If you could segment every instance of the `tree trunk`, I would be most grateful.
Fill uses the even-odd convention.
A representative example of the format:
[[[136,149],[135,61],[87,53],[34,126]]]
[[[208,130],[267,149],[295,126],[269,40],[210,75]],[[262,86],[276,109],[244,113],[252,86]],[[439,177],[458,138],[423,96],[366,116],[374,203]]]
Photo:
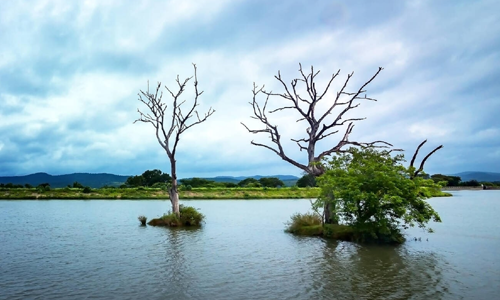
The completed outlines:
[[[168,156],[170,157],[171,169],[172,185],[169,190],[169,196],[172,206],[172,212],[174,213],[180,218],[179,197],[177,180],[176,169],[176,162],[173,154]]]
[[[168,191],[169,192],[169,196],[172,206],[172,212],[176,214],[178,218],[179,216],[180,218],[179,200],[179,196],[177,188],[177,185],[174,185],[176,186],[172,186]]]
[[[324,219],[325,217],[324,223],[327,224],[331,224],[331,210],[330,203],[326,202],[324,208]]]
[[[338,218],[335,212],[335,205],[331,202],[326,202],[324,208],[324,223],[327,224],[339,224]],[[333,201],[333,195],[328,196],[332,199],[329,200]]]

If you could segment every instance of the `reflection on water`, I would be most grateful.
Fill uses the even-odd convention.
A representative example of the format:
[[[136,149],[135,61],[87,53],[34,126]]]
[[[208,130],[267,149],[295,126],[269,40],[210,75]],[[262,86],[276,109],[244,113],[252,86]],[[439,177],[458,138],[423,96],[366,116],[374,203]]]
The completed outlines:
[[[319,238],[297,237],[283,232],[284,224],[294,212],[306,212],[311,204],[306,200],[239,201],[192,201],[188,204],[200,208],[208,218],[204,228],[188,230],[138,226],[137,215],[144,214],[150,218],[159,215],[169,207],[167,201],[0,201],[1,220],[0,233],[0,299],[79,299],[83,298],[114,299],[375,299],[494,299],[500,292],[498,251],[500,244],[500,232],[486,230],[498,226],[496,219],[500,212],[500,193],[483,194],[479,200],[475,194],[452,198],[431,200],[432,204],[441,215],[445,223],[435,225],[436,233],[431,235],[415,230],[408,232],[411,241],[399,247],[374,246],[324,240]],[[414,241],[411,237],[422,237],[422,242]]]
[[[438,261],[433,253],[411,253],[402,247],[362,246],[350,243],[327,243],[323,253],[326,264],[332,266],[325,272],[325,282],[331,282],[325,288],[331,291],[341,290],[343,294],[338,294],[339,298],[376,299],[419,299],[423,298],[440,299],[447,287],[442,284],[442,278]]]
[[[403,246],[397,247],[372,246],[362,245],[345,242],[328,241],[322,240],[317,249],[316,256],[302,266],[310,269],[310,282],[306,282],[309,287],[309,292],[305,298],[314,299],[453,299],[448,291],[448,283],[444,281],[441,272],[443,266],[440,262],[441,258],[434,253],[424,252],[412,252]]]

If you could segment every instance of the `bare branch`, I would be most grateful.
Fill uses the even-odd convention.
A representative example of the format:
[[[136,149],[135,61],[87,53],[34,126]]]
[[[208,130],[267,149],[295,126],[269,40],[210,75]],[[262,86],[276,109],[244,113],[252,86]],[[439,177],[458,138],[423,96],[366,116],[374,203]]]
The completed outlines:
[[[414,167],[414,163],[418,154],[418,153],[420,149],[427,141],[428,140],[424,140],[424,141],[420,143],[415,152],[410,163],[410,167]]]
[[[275,77],[277,81],[281,83],[284,91],[280,93],[275,93],[257,87],[254,82],[252,104],[254,114],[251,118],[259,120],[265,127],[261,129],[251,129],[242,123],[245,128],[251,133],[268,133],[274,146],[252,142],[253,145],[264,147],[271,150],[283,159],[313,175],[320,175],[323,171],[316,166],[323,156],[342,151],[342,147],[349,145],[364,147],[371,146],[388,148],[393,146],[385,141],[365,142],[350,141],[349,136],[354,126],[353,122],[360,121],[366,118],[344,118],[345,114],[358,107],[361,103],[353,103],[357,100],[377,101],[366,95],[366,88],[384,68],[379,68],[376,73],[355,92],[346,91],[353,73],[348,74],[341,88],[335,95],[333,100],[317,118],[318,108],[317,103],[325,97],[333,82],[340,75],[340,70],[333,74],[322,91],[318,93],[318,88],[315,81],[321,71],[315,71],[312,65],[309,73],[305,72],[299,62],[299,78],[292,79],[289,85],[284,83],[280,70]],[[278,128],[266,117],[266,108],[270,97],[283,99],[289,103],[273,109],[268,113],[277,113],[283,111],[295,110],[299,116],[295,122],[307,121],[308,125],[305,129],[306,137],[291,140],[295,142],[300,150],[307,150],[308,156],[308,162],[307,166],[291,159],[286,155],[281,142]],[[318,155],[315,154],[317,142],[327,138],[339,132],[338,128],[348,125],[341,140],[333,147],[322,152]],[[341,111],[333,120],[327,121],[327,117],[331,115],[335,107],[342,107]],[[266,95],[263,107],[258,104],[257,97],[261,93]],[[300,85],[304,88],[306,97],[302,97],[298,91]],[[344,96],[348,96],[348,100],[341,100]]]
[[[443,148],[443,145],[441,145],[437,147],[432,151],[425,156],[420,165],[418,169],[413,172],[410,177],[412,179],[418,176],[419,173],[423,171],[425,163],[430,156],[440,149]],[[414,167],[414,163],[420,149],[427,141],[428,140],[425,140],[421,143],[420,143],[415,152],[410,163],[410,169],[413,169]]]
[[[215,111],[211,106],[204,115],[200,115],[196,109],[198,105],[198,98],[203,92],[198,90],[197,70],[195,64],[193,64],[194,70],[194,76],[187,78],[181,81],[177,74],[176,81],[178,87],[176,91],[172,90],[165,86],[165,88],[172,98],[172,113],[169,120],[167,113],[167,104],[162,100],[163,92],[160,91],[161,85],[159,81],[154,92],[150,92],[149,87],[149,82],[147,91],[140,90],[138,96],[138,100],[144,104],[149,111],[147,114],[138,109],[139,117],[135,122],[139,122],[150,123],[155,128],[155,132],[158,142],[165,150],[171,162],[172,168],[172,177],[176,179],[175,168],[175,154],[178,143],[180,139],[180,135],[188,129],[207,120]],[[185,111],[182,109],[186,103],[186,100],[179,100],[185,90],[187,83],[194,77],[194,88],[195,92],[193,104]],[[196,116],[194,121],[190,122],[190,119]]]

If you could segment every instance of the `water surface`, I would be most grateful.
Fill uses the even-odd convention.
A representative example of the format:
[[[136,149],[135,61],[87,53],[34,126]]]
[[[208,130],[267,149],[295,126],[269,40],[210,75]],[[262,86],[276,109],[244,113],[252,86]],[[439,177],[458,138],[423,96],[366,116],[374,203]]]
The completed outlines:
[[[184,230],[138,226],[137,215],[144,214],[150,218],[159,216],[169,208],[169,201],[94,200],[0,201],[0,299],[278,299],[495,299],[500,293],[500,222],[500,191],[459,191],[451,198],[436,198],[429,201],[442,217],[444,223],[432,225],[436,233],[428,234],[418,229],[408,230],[408,242],[398,247],[368,246],[345,242],[327,241],[320,238],[297,237],[283,232],[284,224],[293,213],[309,211],[309,200],[206,200],[181,202],[201,209],[208,220],[202,229]]]

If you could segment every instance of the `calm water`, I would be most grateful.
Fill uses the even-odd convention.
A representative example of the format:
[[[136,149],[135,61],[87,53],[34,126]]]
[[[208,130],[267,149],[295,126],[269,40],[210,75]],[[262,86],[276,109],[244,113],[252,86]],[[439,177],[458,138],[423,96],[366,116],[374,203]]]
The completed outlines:
[[[200,230],[178,230],[139,226],[137,216],[142,213],[150,218],[158,216],[168,209],[169,201],[79,201],[0,201],[0,299],[277,299],[498,299],[500,292],[500,191],[463,191],[454,193],[455,197],[430,199],[431,203],[443,218],[443,224],[434,224],[435,234],[428,234],[418,230],[408,231],[408,243],[397,247],[366,246],[345,242],[326,241],[319,238],[299,238],[283,232],[284,224],[294,212],[306,212],[310,206],[309,200],[182,201],[198,208],[207,216],[207,224]]]

